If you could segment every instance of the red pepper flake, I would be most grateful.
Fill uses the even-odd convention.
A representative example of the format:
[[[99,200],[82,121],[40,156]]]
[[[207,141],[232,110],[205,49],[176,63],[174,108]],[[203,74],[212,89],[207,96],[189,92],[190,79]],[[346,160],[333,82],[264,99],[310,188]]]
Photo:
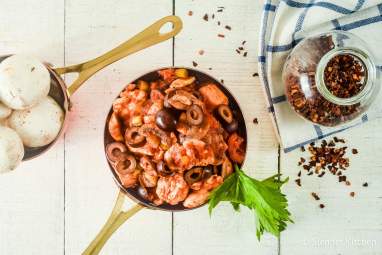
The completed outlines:
[[[296,179],[295,181],[297,185],[301,187],[301,179]]]
[[[217,25],[220,26],[221,24],[220,20],[219,22],[218,20]]]
[[[204,54],[204,50],[199,50],[198,53],[199,55],[203,55]]]
[[[223,84],[224,84],[224,80],[222,79],[219,81]]]
[[[212,14],[211,18],[214,19],[215,18],[215,14]]]
[[[353,197],[355,196],[355,192],[350,192],[350,196]]]
[[[244,40],[242,43],[242,45],[245,45],[246,41]]]
[[[324,176],[326,172],[322,171],[324,172],[322,172],[317,176],[319,177],[323,177]]]
[[[300,149],[302,152],[305,152],[305,147],[303,146],[301,146]]]
[[[208,70],[212,70],[212,67],[209,67]]]
[[[208,14],[205,14],[203,17],[204,20],[207,21],[208,21]]]
[[[231,30],[232,28],[230,26],[226,25],[225,27],[227,30]]]
[[[307,175],[309,176],[313,174],[313,172],[309,172]]]
[[[236,49],[236,52],[239,54],[241,54],[240,50]]]
[[[190,10],[188,13],[189,16],[192,16],[193,15],[193,11]]]
[[[352,154],[358,154],[358,150],[354,148],[353,150],[352,148]]]
[[[245,49],[242,47],[238,47],[238,49],[242,51],[243,50]]]
[[[244,52],[243,56],[246,57],[247,57],[248,52]]]
[[[314,192],[312,192],[311,194],[315,200],[318,200],[316,201],[320,200],[320,197]]]
[[[255,73],[251,76],[254,77],[258,77],[260,75],[257,73]]]
[[[345,182],[347,186],[350,186],[351,184],[351,182],[349,181],[347,181]]]
[[[366,187],[368,187],[368,183],[366,182],[361,186]]]
[[[301,177],[301,171],[299,171],[297,176],[300,177]]]
[[[196,67],[198,66],[198,62],[197,64],[195,61],[192,61],[193,66]]]
[[[342,175],[340,176],[339,177],[339,182],[346,182],[346,176]]]
[[[325,208],[325,205],[324,204],[320,204],[319,206],[321,209]]]
[[[254,124],[258,124],[259,122],[258,123],[258,118],[254,118],[253,121]]]
[[[223,34],[218,34],[218,37],[223,38],[225,38],[225,35]]]

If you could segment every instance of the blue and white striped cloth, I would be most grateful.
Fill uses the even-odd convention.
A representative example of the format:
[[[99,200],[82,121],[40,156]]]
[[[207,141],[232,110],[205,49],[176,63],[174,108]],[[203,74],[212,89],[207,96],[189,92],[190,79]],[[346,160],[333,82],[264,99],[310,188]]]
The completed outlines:
[[[281,79],[282,67],[287,56],[293,47],[306,36],[315,34],[335,29],[349,31],[359,36],[367,42],[372,50],[378,55],[376,57],[378,68],[382,72],[382,1],[368,0],[333,0],[329,1],[309,0],[267,0],[263,12],[260,41],[259,55],[260,75],[269,104],[269,109],[282,145],[285,152],[291,151],[313,141],[345,130],[377,117],[382,117],[382,103],[375,103],[362,118],[340,128],[324,128],[305,121],[294,112],[289,105],[284,94],[284,86]],[[376,101],[382,102],[381,92]]]

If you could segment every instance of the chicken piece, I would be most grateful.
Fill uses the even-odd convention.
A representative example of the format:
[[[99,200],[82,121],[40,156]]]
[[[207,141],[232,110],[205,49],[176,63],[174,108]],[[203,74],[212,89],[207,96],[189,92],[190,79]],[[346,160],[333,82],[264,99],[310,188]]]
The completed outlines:
[[[219,186],[223,183],[223,178],[217,175],[213,175],[210,177],[205,181],[200,189],[196,191],[194,191],[184,200],[183,205],[184,207],[189,208],[194,208],[199,206],[205,203],[208,199],[210,192],[215,188]]]
[[[179,121],[176,128],[179,133],[183,135],[187,138],[198,139],[202,139],[206,135],[210,128],[210,122],[207,114],[206,116],[205,114],[203,122],[200,126],[191,125],[187,123],[185,113],[182,113],[182,114],[179,119]]]
[[[175,73],[175,69],[169,68],[167,69],[165,69],[158,71],[158,73],[167,84],[169,84],[177,78],[177,77]]]
[[[245,156],[245,140],[236,133],[232,133],[228,139],[228,149],[229,157],[235,162],[239,163],[239,164],[243,163]]]
[[[211,164],[215,161],[214,153],[211,146],[202,141],[195,139],[191,139],[184,141],[183,145],[175,144],[171,147],[165,153],[164,158],[169,168],[177,171],[182,172],[195,166],[205,166]]]
[[[157,184],[156,193],[159,199],[164,201],[171,205],[175,205],[184,200],[187,196],[189,191],[189,187],[188,185],[181,174],[175,174],[175,175],[167,177],[160,177]]]
[[[218,106],[223,104],[224,105],[228,105],[228,100],[227,96],[214,84],[212,83],[208,83],[204,85],[202,85],[202,86],[199,90],[204,100],[205,105],[206,103],[207,110],[212,111]]]
[[[122,185],[126,188],[134,187],[138,182],[138,178],[140,174],[140,172],[139,170],[135,170],[129,173],[123,175],[116,172],[118,175],[121,181]]]

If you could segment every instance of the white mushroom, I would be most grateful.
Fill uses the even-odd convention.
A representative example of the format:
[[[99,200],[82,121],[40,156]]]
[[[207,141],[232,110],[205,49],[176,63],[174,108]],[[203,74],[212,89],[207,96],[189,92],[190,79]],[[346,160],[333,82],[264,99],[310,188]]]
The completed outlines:
[[[17,110],[12,113],[9,119],[9,126],[15,130],[20,136],[25,146],[30,147],[39,147],[44,146],[52,142],[58,135],[62,127],[64,118],[64,113],[62,109],[52,97],[47,97],[32,108],[24,110]]]
[[[14,169],[19,165],[22,160],[24,156],[24,149],[22,141],[18,134],[13,130],[7,127],[0,126],[0,174],[8,172]]]
[[[6,119],[12,112],[12,109],[11,109],[3,104],[3,103],[0,102],[0,120]]]
[[[7,58],[0,63],[0,99],[4,104],[13,109],[26,109],[35,105],[49,94],[50,86],[50,75],[47,69],[39,60],[32,57],[21,55],[14,55]]]

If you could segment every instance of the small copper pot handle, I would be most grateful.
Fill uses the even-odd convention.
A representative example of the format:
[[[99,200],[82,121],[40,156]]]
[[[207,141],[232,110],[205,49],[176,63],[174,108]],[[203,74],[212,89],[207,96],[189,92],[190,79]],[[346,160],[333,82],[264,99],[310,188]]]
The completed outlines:
[[[82,254],[83,255],[97,255],[101,250],[105,244],[112,235],[123,223],[142,209],[145,207],[143,205],[137,204],[128,210],[124,212],[122,209],[125,198],[125,194],[120,190],[114,207],[107,221],[103,227],[94,239]]]
[[[127,41],[118,46],[112,50],[92,60],[80,64],[54,69],[55,72],[60,75],[67,73],[78,72],[79,74],[78,78],[74,81],[72,85],[67,88],[68,95],[70,96],[88,79],[94,74],[105,67],[133,53],[169,39],[178,34],[182,28],[182,22],[180,18],[176,16],[168,16],[159,20]],[[171,31],[164,33],[159,32],[166,23],[171,23],[172,27]]]

